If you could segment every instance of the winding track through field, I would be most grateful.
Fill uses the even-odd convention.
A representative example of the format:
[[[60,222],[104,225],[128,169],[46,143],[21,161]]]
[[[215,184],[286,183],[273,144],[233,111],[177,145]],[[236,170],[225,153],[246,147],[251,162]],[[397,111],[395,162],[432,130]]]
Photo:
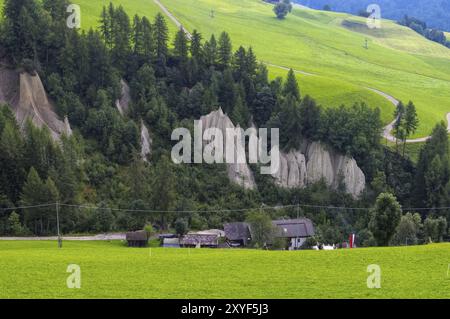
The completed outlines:
[[[175,25],[183,30],[188,38],[191,39],[192,35],[172,13],[158,0],[153,0],[161,9],[175,24]],[[382,136],[388,140],[392,142],[396,142],[397,138],[392,135],[391,132],[395,123],[397,119],[395,119],[383,128]],[[396,108],[399,102],[396,98],[382,91],[373,88],[365,87],[369,90],[382,96],[392,103]],[[425,142],[431,137],[429,136],[413,139],[408,139],[404,142],[409,143],[420,143]],[[270,63],[262,61],[261,62],[268,66],[279,68],[285,70],[290,70],[291,68]],[[292,69],[294,72],[300,74],[308,76],[314,76],[317,74],[310,73],[305,71]],[[447,129],[450,134],[450,113],[447,113],[446,117],[447,121]]]

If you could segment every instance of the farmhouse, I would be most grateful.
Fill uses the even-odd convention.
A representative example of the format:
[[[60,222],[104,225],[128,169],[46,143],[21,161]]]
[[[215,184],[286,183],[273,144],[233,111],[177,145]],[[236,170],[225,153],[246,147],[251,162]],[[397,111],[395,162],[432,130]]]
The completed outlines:
[[[284,238],[288,239],[288,249],[293,250],[299,249],[303,244],[306,240],[306,238],[314,236],[314,228],[312,223],[310,219],[306,218],[301,218],[297,219],[281,220],[276,220],[272,222],[275,227],[275,237],[280,238]]]
[[[231,223],[224,224],[225,236],[229,243],[231,247],[247,246],[251,239],[250,227],[249,227],[248,223],[242,222],[235,222]]]
[[[147,231],[137,231],[133,232],[130,232],[126,233],[126,239],[129,247],[146,247],[148,243],[148,236],[146,232]]]
[[[298,219],[285,219],[272,221],[275,230],[274,237],[279,238],[285,238],[288,242],[288,249],[292,250],[299,249],[303,244],[307,238],[314,235],[314,228],[311,220],[304,218],[300,218]],[[228,242],[231,247],[247,247],[252,238],[252,233],[250,225],[244,222],[234,222],[230,223],[224,224],[225,236]]]

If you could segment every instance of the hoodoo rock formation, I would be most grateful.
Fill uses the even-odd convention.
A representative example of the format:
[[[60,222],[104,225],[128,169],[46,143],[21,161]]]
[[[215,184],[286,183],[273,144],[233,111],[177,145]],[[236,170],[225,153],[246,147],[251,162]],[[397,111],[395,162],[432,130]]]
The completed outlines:
[[[14,70],[2,66],[0,69],[0,103],[4,103],[10,105],[14,113],[19,126],[23,129],[27,119],[30,119],[38,127],[47,127],[55,140],[59,140],[62,134],[66,134],[70,135],[72,132],[68,119],[61,120],[55,112],[54,106],[48,97],[38,74],[32,75],[25,72],[20,73]]]
[[[120,83],[121,85],[121,95],[120,99],[116,100],[116,106],[120,114],[123,116],[128,112],[129,104],[131,100],[130,93],[130,89],[127,83],[122,79]]]
[[[247,189],[252,189],[256,188],[256,184],[252,172],[249,167],[247,163],[232,163],[227,165],[227,171],[229,179],[233,182]],[[220,108],[216,111],[214,111],[207,115],[201,117],[200,120],[202,123],[203,132],[210,128],[215,128],[219,129],[222,133],[223,137],[223,145],[226,146],[227,140],[226,129],[229,128],[235,129],[234,125],[227,115],[226,116]],[[245,146],[239,147],[235,145],[234,150],[235,157],[242,156],[246,154],[241,154],[242,150],[245,152]]]
[[[337,188],[341,183],[345,186],[346,192],[357,198],[363,191],[365,187],[365,178],[364,174],[353,158],[340,154],[318,142],[306,142],[296,151],[292,151],[287,154],[280,152],[280,167],[277,173],[273,174],[276,184],[282,187],[289,188],[302,188],[310,184],[323,180],[333,188]]]
[[[346,192],[357,198],[363,191],[365,187],[365,178],[364,174],[353,158],[340,154],[321,143],[317,142],[310,142],[305,140],[299,146],[297,150],[292,150],[288,153],[280,151],[280,164],[278,170],[272,175],[277,186],[285,188],[303,188],[310,184],[323,180],[331,187],[336,189],[340,185],[345,185]],[[248,189],[254,189],[256,185],[253,174],[246,162],[242,164],[227,164],[228,175],[231,181]],[[226,129],[235,127],[230,118],[219,109],[201,117],[203,127],[203,131],[209,128],[217,128],[221,131],[224,138],[224,145],[226,145]],[[245,150],[245,146],[234,149],[238,152],[243,149]]]

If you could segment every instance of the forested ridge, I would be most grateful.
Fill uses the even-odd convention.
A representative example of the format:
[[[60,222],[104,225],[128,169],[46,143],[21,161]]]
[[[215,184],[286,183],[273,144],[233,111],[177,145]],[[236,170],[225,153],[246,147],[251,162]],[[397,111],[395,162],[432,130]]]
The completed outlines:
[[[128,16],[121,6],[108,5],[103,8],[98,29],[87,32],[66,28],[66,0],[5,0],[0,36],[2,63],[20,71],[39,75],[61,118],[67,115],[74,133],[55,142],[47,128],[37,128],[29,121],[21,131],[10,106],[2,106],[0,113],[0,207],[5,208],[58,202],[69,206],[62,207],[60,216],[63,233],[142,229],[148,222],[163,230],[183,222],[189,229],[222,228],[223,222],[245,220],[246,214],[238,211],[222,212],[244,208],[295,204],[363,208],[359,211],[355,209],[306,207],[265,211],[274,218],[303,215],[311,218],[324,242],[337,242],[345,239],[349,232],[358,232],[362,246],[395,241],[402,244],[404,236],[412,236],[419,242],[442,239],[446,232],[450,209],[434,209],[450,205],[450,179],[448,141],[445,123],[438,124],[421,152],[418,165],[403,157],[400,144],[394,152],[383,145],[380,138],[382,127],[379,110],[360,104],[330,108],[321,107],[310,96],[303,96],[292,69],[285,78],[270,80],[265,66],[259,62],[251,47],[232,48],[232,40],[226,32],[205,39],[194,29],[190,41],[181,29],[170,43],[166,21],[161,14],[152,17]],[[224,165],[174,165],[170,159],[172,129],[179,127],[192,128],[193,120],[220,108],[237,124],[245,128],[251,126],[280,128],[280,143],[284,151],[296,148],[302,139],[322,142],[342,153],[354,157],[366,176],[367,187],[360,199],[354,199],[342,189],[330,190],[323,181],[303,189],[288,190],[275,187],[272,177],[255,174],[258,190],[245,190],[228,180]],[[56,233],[55,210],[53,206],[29,209],[0,210],[0,234],[24,234],[47,235]],[[140,126],[142,122],[148,127],[153,141],[151,154],[144,162],[141,157]],[[121,96],[121,80],[129,83],[131,98],[129,110],[123,117],[114,104]],[[406,139],[411,122],[404,107],[397,110],[396,136]],[[394,230],[387,234],[378,232],[386,221],[379,216],[392,206]],[[426,208],[408,215],[401,216],[400,204],[404,207]],[[401,224],[406,230],[398,231]]]

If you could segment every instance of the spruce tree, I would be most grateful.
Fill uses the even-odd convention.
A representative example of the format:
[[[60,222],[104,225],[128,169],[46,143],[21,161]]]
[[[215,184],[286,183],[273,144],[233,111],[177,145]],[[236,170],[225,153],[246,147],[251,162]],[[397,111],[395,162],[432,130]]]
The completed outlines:
[[[300,92],[296,77],[294,72],[293,69],[290,69],[287,75],[287,77],[283,90],[283,94],[286,96],[290,95],[298,101],[300,100]]]
[[[191,56],[196,59],[197,59],[198,62],[201,62],[202,56],[202,37],[200,33],[196,30],[194,30],[192,34],[191,41],[190,50]]]
[[[174,52],[175,56],[180,62],[185,63],[187,62],[188,58],[188,54],[189,50],[188,45],[188,41],[185,33],[183,29],[180,28],[176,34],[174,41]]]
[[[165,20],[161,13],[158,13],[155,18],[154,25],[155,38],[156,46],[156,55],[158,59],[162,59],[165,60],[167,56],[168,48],[168,28]]]
[[[232,52],[232,46],[231,41],[229,36],[227,32],[222,32],[219,38],[218,47],[218,63],[220,67],[225,68],[230,64]]]

